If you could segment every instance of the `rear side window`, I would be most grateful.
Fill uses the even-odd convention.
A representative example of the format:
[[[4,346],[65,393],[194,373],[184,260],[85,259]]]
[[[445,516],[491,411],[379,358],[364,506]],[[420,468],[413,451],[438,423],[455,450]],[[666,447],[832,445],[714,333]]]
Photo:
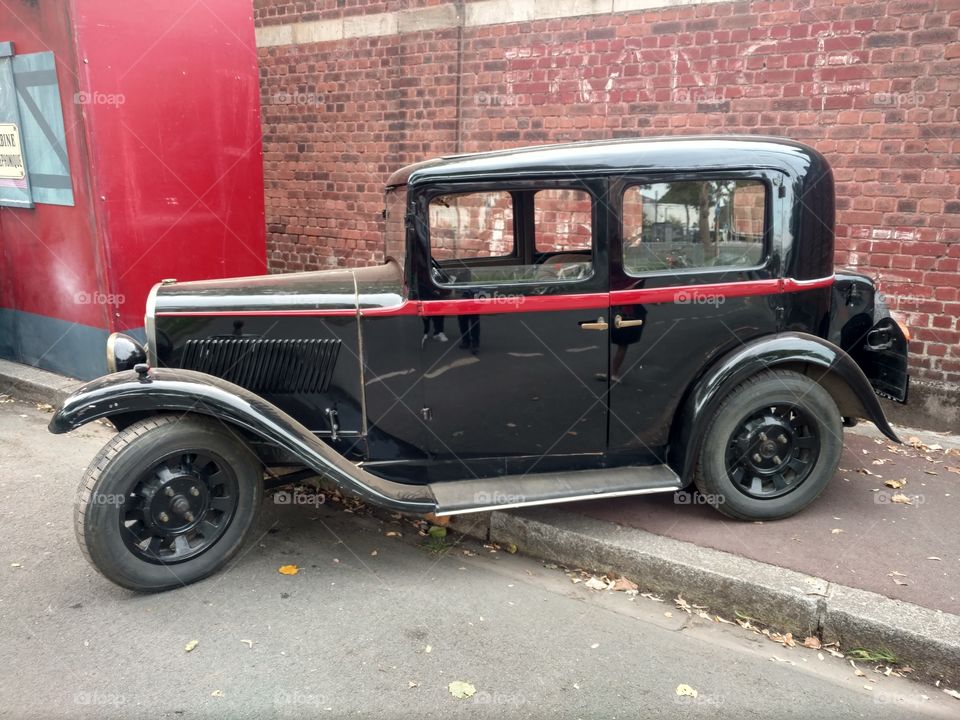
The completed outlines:
[[[767,185],[758,180],[732,180],[692,180],[632,185],[624,190],[622,222],[624,267],[628,274],[675,270],[751,267],[760,264],[764,257],[765,222]]]

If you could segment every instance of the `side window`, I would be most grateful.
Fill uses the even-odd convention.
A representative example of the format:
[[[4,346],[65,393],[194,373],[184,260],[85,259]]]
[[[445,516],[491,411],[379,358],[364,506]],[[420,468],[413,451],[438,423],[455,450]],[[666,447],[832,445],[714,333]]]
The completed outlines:
[[[488,191],[434,196],[429,205],[430,244],[434,270],[434,281],[441,285],[534,283],[547,281],[584,279],[592,275],[592,196],[582,189],[552,189],[511,191]],[[521,228],[532,228],[532,233]]]
[[[692,180],[629,186],[624,192],[622,221],[624,266],[627,273],[632,274],[670,270],[748,267],[760,264],[764,256],[764,236],[767,185],[757,180]]]

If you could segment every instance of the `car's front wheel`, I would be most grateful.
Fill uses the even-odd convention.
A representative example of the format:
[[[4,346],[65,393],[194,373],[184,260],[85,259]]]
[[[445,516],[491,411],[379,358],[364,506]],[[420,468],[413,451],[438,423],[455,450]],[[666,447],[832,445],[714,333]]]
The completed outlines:
[[[214,420],[192,416],[160,415],[143,420],[124,429],[107,444],[89,466],[80,485],[75,508],[75,529],[81,548],[89,561],[107,578],[124,587],[145,593],[181,587],[208,576],[224,566],[244,545],[254,527],[263,494],[262,465],[243,442]]]
[[[809,505],[822,491],[835,473],[842,450],[842,419],[833,398],[820,384],[802,374],[784,370],[771,370],[751,377],[732,391],[717,410],[703,438],[694,479],[697,487],[708,503],[730,517],[745,520],[771,520],[790,516]]]

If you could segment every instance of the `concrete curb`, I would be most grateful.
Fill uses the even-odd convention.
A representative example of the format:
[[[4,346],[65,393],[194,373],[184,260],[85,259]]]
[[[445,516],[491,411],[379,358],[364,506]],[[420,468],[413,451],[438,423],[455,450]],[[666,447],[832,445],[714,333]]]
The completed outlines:
[[[621,574],[637,582],[643,590],[674,597],[680,594],[690,603],[708,606],[713,612],[732,618],[738,612],[776,630],[792,632],[796,637],[816,636],[825,642],[838,641],[843,649],[885,650],[914,669],[914,677],[960,685],[960,616],[925,608],[856,589],[832,584],[823,579],[689,543],[553,509],[491,513],[488,540],[502,544],[512,543],[527,554],[590,571]],[[473,535],[481,535],[484,527],[473,523]]]
[[[57,406],[74,390],[81,385],[81,381],[43,370],[32,366],[0,359],[0,393],[8,394],[21,400]]]

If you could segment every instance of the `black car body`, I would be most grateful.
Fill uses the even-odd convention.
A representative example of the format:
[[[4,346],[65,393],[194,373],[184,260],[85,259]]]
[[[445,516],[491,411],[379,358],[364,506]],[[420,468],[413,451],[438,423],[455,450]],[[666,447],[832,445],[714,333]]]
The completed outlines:
[[[109,351],[119,372],[86,384],[58,409],[49,427],[59,433],[107,416],[122,432],[169,413],[215,417],[265,466],[304,466],[379,505],[402,511],[439,514],[682,489],[694,481],[718,509],[741,519],[791,515],[813,499],[837,466],[840,424],[866,418],[896,442],[876,395],[907,400],[907,337],[881,301],[869,277],[834,270],[834,186],[828,162],[810,147],[778,139],[704,137],[580,143],[445,158],[406,167],[390,176],[385,200],[385,264],[375,267],[156,285],[147,304],[145,352],[124,336],[112,340]],[[162,513],[157,482],[151,479],[125,517]],[[165,538],[196,531],[154,522],[150,531]],[[191,478],[188,464],[177,460],[166,475]],[[152,559],[159,564],[179,562],[162,551]]]

